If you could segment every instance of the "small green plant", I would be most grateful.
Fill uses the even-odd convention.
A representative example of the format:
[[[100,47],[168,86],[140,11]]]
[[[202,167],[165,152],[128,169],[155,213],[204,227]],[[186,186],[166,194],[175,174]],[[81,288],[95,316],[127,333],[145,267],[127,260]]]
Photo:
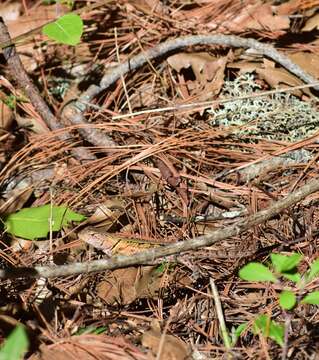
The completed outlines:
[[[87,326],[89,327],[85,327],[81,328],[74,334],[75,336],[87,334],[93,334],[97,335],[105,333],[107,331],[107,327],[103,326],[98,327],[92,326]]]
[[[79,43],[83,32],[83,22],[80,16],[72,13],[69,13],[57,19],[55,22],[45,25],[42,30],[43,34],[47,36],[51,39],[63,44],[71,45],[75,46]]]
[[[42,27],[42,33],[50,38],[50,39],[62,44],[72,45],[73,46],[77,45],[80,41],[83,31],[83,22],[80,16],[73,13],[69,13],[60,17],[53,22],[46,25]],[[53,4],[58,4],[65,5],[71,10],[74,5],[74,0],[43,0],[44,4],[48,5]]]
[[[1,98],[1,101],[8,106],[11,110],[15,110],[16,106],[18,102],[22,103],[23,102],[28,102],[28,101],[25,97],[21,96],[18,96],[11,94],[9,95],[8,95],[3,98]]]
[[[305,290],[306,285],[319,275],[319,258],[314,261],[310,266],[308,271],[304,274],[300,274],[297,270],[298,265],[302,259],[302,255],[295,253],[289,255],[277,254],[274,253],[270,255],[271,262],[270,267],[258,262],[252,262],[243,267],[239,272],[239,278],[247,281],[276,283],[282,286],[282,290],[278,296],[279,304],[283,311],[289,311],[295,308],[299,303],[306,304],[319,305],[319,291],[314,291],[307,294]],[[285,330],[284,325],[277,323],[267,315],[263,314],[256,318],[251,329],[254,334],[262,333],[266,338],[269,337],[282,346],[284,343],[284,336]],[[233,339],[236,341],[241,334],[247,329],[248,324],[241,324],[238,328],[233,330]],[[289,287],[284,285],[283,280],[289,280],[293,285]]]
[[[4,344],[0,350],[0,360],[18,360],[22,359],[28,348],[29,343],[24,327],[20,325],[15,328],[10,334],[8,338],[6,339]]]
[[[50,230],[55,231],[59,231],[71,221],[80,222],[86,220],[85,216],[76,213],[64,206],[51,206],[51,204],[32,208],[25,208],[15,213],[9,215],[4,219],[4,223],[7,232],[25,239],[33,240],[40,238],[47,237]]]
[[[7,105],[11,110],[15,110],[17,101],[17,97],[14,95],[13,94],[6,96],[6,97],[3,101],[3,103]]]

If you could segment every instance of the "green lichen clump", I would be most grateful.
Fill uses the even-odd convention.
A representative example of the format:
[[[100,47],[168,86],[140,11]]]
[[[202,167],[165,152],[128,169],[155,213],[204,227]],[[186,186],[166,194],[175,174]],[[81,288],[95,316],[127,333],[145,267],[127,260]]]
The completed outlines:
[[[216,126],[237,126],[232,133],[237,136],[248,135],[258,138],[294,142],[299,141],[308,137],[315,133],[319,128],[319,112],[308,102],[302,101],[288,93],[277,93],[273,95],[254,97],[230,101],[223,104],[217,109],[211,109],[210,112],[214,117],[211,121],[211,125]],[[235,98],[252,95],[261,92],[261,87],[255,82],[252,74],[246,73],[236,78],[234,81],[225,81],[223,89],[221,93],[221,98]]]

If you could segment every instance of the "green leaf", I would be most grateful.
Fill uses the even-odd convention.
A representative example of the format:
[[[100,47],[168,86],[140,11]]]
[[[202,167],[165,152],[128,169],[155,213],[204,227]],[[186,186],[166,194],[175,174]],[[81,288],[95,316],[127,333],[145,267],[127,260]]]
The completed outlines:
[[[305,296],[301,302],[301,303],[305,303],[313,305],[319,305],[319,291],[315,291],[315,292],[310,293]]]
[[[80,328],[74,335],[92,334],[94,334],[98,335],[103,333],[107,331],[107,327],[103,326],[99,327],[91,326],[87,326],[89,327]]]
[[[283,346],[284,342],[284,326],[273,321],[266,315],[262,314],[255,321],[253,327],[253,332],[258,334],[258,330],[262,332],[262,333],[265,337],[269,337],[277,343],[278,345]]]
[[[83,31],[83,22],[80,16],[72,13],[69,13],[57,19],[55,22],[45,25],[42,30],[43,34],[48,36],[51,39],[63,44],[73,45],[77,45],[80,41]]]
[[[298,273],[292,273],[294,274],[286,273],[282,273],[282,276],[289,280],[294,282],[295,283],[299,283],[301,280],[301,275]]]
[[[282,308],[286,310],[291,310],[296,304],[296,297],[294,292],[287,290],[285,290],[281,292],[279,296],[279,303],[281,307]]]
[[[249,281],[268,281],[275,282],[278,280],[277,279],[271,271],[264,265],[260,263],[251,262],[242,268],[239,272],[239,277],[244,280]]]
[[[275,269],[275,271],[280,273],[289,271],[293,269],[298,265],[302,258],[302,255],[295,253],[289,256],[278,254],[274,254],[274,253],[270,255],[272,263]]]
[[[284,344],[284,331],[285,333],[284,325],[278,324],[273,321],[271,321],[269,335],[270,338],[275,341],[278,345],[283,346]]]
[[[235,346],[238,339],[245,330],[247,329],[248,324],[247,322],[238,326],[237,328],[233,327],[232,326],[231,335],[231,339],[232,346]]]
[[[263,314],[261,315],[259,315],[255,320],[253,326],[253,331],[255,334],[258,333],[258,330],[262,330],[263,333],[267,335],[267,329],[270,325],[270,322],[271,320],[267,315]]]
[[[239,337],[246,329],[248,325],[248,323],[244,323],[240,325],[235,329],[235,333],[234,331],[236,337]]]
[[[312,263],[310,267],[310,271],[308,276],[307,278],[307,282],[308,282],[314,279],[314,278],[318,276],[319,272],[319,258],[317,259]]]
[[[25,331],[22,325],[18,326],[14,329],[6,340],[3,346],[0,351],[0,360],[18,360],[22,359],[24,355],[27,350],[29,344],[27,336]]]
[[[155,270],[156,274],[163,274],[167,268],[167,263],[163,262],[157,266]]]
[[[63,206],[51,206],[50,204],[39,207],[29,208],[23,209],[13,214],[10,214],[5,220],[5,224],[8,232],[16,236],[31,240],[38,238],[48,237],[47,236],[50,230],[50,221],[51,209],[52,211],[52,231],[58,231],[69,222],[73,221],[78,222],[85,220],[85,216],[76,213]]]

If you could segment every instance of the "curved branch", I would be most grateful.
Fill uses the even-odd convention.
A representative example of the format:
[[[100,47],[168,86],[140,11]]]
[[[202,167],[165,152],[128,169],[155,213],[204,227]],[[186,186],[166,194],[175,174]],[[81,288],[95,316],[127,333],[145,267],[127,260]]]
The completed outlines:
[[[290,72],[295,75],[307,84],[317,83],[317,80],[307,73],[301,68],[286,56],[277,51],[274,47],[249,38],[242,38],[238,36],[217,34],[213,35],[199,35],[182,37],[166,41],[143,52],[115,67],[108,69],[106,73],[103,77],[99,85],[92,85],[81,95],[77,101],[71,102],[62,110],[62,120],[67,124],[79,125],[86,124],[84,116],[84,112],[87,108],[89,103],[102,91],[107,89],[128,72],[136,70],[151,60],[165,56],[169,53],[189,46],[200,45],[217,45],[236,48],[251,48],[281,65]],[[93,128],[80,128],[79,131],[82,136],[93,145],[105,147],[111,147],[116,145],[111,138],[101,131]],[[317,84],[314,89],[319,91],[319,87]]]

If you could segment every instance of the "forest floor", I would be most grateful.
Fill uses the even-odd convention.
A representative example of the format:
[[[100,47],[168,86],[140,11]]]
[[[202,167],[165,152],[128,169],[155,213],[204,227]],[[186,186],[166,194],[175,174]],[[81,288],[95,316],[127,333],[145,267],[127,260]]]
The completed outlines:
[[[1,234],[0,337],[3,342],[17,325],[22,324],[28,336],[27,359],[159,359],[319,359],[318,298],[307,303],[300,300],[318,288],[317,249],[319,230],[318,192],[319,120],[318,105],[319,51],[319,2],[299,0],[280,1],[238,0],[193,1],[127,0],[72,1],[60,3],[25,0],[20,2],[8,1],[0,5],[0,14],[4,19],[23,65],[49,110],[41,112],[41,105],[28,98],[25,85],[2,55],[0,85],[0,217],[5,222],[9,215],[26,208],[62,206],[84,216],[85,221],[66,223],[58,232],[51,226],[48,236],[31,240],[4,227]],[[80,43],[75,46],[59,44],[41,34],[41,26],[70,11],[69,5],[84,20],[84,32]],[[239,277],[239,270],[249,263],[261,263],[271,268],[275,281],[262,280],[255,273]],[[273,252],[285,256],[279,259],[299,259],[291,267],[280,270],[274,262]],[[285,305],[279,292],[285,289],[295,298],[292,306]],[[24,219],[30,231],[38,228],[37,221]],[[301,274],[297,281],[291,276],[294,270]]]

